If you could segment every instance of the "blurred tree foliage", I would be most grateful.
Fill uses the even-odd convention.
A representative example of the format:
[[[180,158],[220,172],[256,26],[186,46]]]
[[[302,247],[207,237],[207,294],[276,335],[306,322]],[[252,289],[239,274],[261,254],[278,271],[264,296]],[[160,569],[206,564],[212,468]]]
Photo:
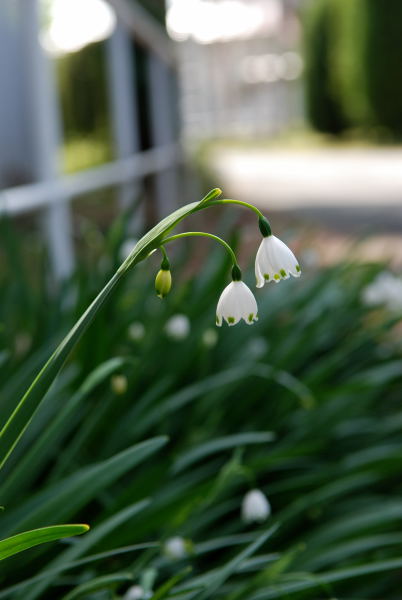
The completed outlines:
[[[337,133],[349,127],[360,127],[367,130],[384,129],[396,137],[402,135],[402,81],[398,76],[402,55],[402,3],[398,0],[389,0],[385,11],[384,4],[375,0],[313,0],[306,9],[305,18],[306,92],[308,116],[314,127],[324,132]]]
[[[308,117],[314,128],[320,131],[337,134],[343,130],[346,125],[344,117],[341,113],[340,104],[333,86],[331,74],[331,52],[333,40],[333,7],[328,0],[317,0],[309,5],[306,15],[305,32],[305,51],[306,69],[305,73],[306,91],[306,102]]]
[[[61,106],[63,118],[64,136],[66,142],[64,150],[64,165],[66,171],[74,171],[113,159],[113,148],[107,82],[106,48],[107,40],[88,45],[77,52],[67,54],[57,60],[57,73]],[[151,145],[149,126],[149,102],[147,86],[147,51],[133,40],[132,44],[133,52],[139,122],[140,145],[143,150]],[[164,25],[165,5],[157,0],[137,1],[156,21]]]

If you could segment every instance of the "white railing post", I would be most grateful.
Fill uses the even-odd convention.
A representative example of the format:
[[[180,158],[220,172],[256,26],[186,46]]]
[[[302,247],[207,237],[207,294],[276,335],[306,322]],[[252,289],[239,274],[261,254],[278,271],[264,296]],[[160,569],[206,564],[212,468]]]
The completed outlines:
[[[22,24],[25,42],[25,62],[27,66],[28,90],[30,102],[29,111],[29,125],[32,130],[34,171],[36,180],[43,182],[55,180],[60,174],[59,160],[61,132],[57,98],[56,84],[51,61],[47,58],[39,40],[40,15],[39,0],[20,0]],[[62,280],[69,276],[74,269],[74,261],[70,207],[68,198],[49,203],[44,212],[44,228],[49,248],[49,252],[53,270],[56,280]]]
[[[112,130],[114,142],[115,158],[118,160],[127,158],[140,151],[140,142],[138,120],[138,113],[135,78],[135,62],[133,58],[133,47],[130,35],[124,24],[118,22],[114,32],[107,42],[107,55],[108,89],[111,112]],[[119,204],[123,210],[130,208],[141,192],[141,184],[132,182],[119,187]],[[141,228],[144,223],[142,207],[137,207],[137,211],[130,224],[130,228],[134,230]]]
[[[170,144],[177,140],[177,133],[178,121],[172,76],[169,70],[169,66],[151,51],[148,56],[148,82],[150,94],[150,127],[153,146],[157,147]],[[157,173],[155,180],[155,191],[157,207],[157,217],[164,216],[176,208],[179,201],[179,186],[177,169],[175,168]]]

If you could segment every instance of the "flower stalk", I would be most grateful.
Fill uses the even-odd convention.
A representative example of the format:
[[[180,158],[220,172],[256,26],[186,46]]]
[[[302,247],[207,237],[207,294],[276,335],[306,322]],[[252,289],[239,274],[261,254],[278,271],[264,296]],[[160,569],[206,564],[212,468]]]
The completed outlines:
[[[251,291],[241,279],[241,273],[234,251],[226,242],[217,236],[203,232],[188,232],[169,236],[168,234],[186,217],[210,207],[230,204],[242,206],[252,210],[259,217],[259,223],[264,222],[264,215],[254,206],[245,202],[230,199],[216,200],[222,192],[218,187],[208,193],[201,201],[185,205],[166,217],[139,240],[121,265],[52,354],[21,399],[0,432],[0,468],[3,466],[25,431],[42,402],[47,392],[66,360],[113,290],[130,269],[148,257],[159,247],[164,254],[163,245],[181,238],[197,235],[213,239],[225,247],[230,256],[232,265],[232,281],[222,293],[218,303],[217,320],[221,324],[224,318],[230,326],[242,319],[249,324],[257,320],[257,304]],[[257,255],[256,266],[257,282],[264,284],[266,273],[271,278],[271,273],[285,279],[291,274],[298,278],[300,269],[294,256],[286,246],[267,231],[262,242],[263,248]],[[170,287],[168,259],[165,252],[161,266],[161,272],[157,284],[158,290],[165,295]],[[270,242],[270,252],[267,246],[266,242]]]

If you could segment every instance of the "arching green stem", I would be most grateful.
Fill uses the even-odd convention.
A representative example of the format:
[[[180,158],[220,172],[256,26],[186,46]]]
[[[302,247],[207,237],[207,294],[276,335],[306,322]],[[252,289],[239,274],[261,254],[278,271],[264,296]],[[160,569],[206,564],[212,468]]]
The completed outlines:
[[[219,200],[208,202],[208,207],[211,206],[230,204],[234,204],[242,206],[250,209],[259,217],[264,217],[263,213],[256,207],[253,205],[249,203],[233,199],[221,199],[223,200]]]
[[[236,256],[230,245],[221,238],[215,235],[209,233],[203,232],[186,232],[178,234],[169,237],[162,240],[162,244],[165,244],[181,238],[196,236],[205,237],[213,239],[223,245],[230,255],[233,265],[238,267]]]

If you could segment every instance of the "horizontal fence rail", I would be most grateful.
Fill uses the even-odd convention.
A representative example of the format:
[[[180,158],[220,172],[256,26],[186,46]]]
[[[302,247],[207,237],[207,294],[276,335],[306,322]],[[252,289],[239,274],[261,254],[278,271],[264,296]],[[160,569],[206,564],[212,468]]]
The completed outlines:
[[[70,174],[63,174],[58,159],[60,147],[63,143],[63,126],[54,63],[44,51],[39,41],[41,17],[40,0],[18,0],[17,34],[7,23],[4,11],[0,13],[0,17],[9,28],[9,33],[16,36],[16,44],[21,38],[20,51],[28,68],[18,74],[29,91],[27,114],[18,119],[29,123],[30,147],[34,149],[30,158],[34,183],[0,189],[0,216],[16,216],[40,210],[44,237],[47,243],[52,270],[56,280],[62,280],[70,276],[75,267],[74,233],[70,202],[75,197],[114,186],[118,187],[120,209],[124,210],[141,189],[141,179],[153,175],[152,194],[158,218],[173,209],[177,201],[179,169],[184,160],[179,140],[176,87],[177,69],[174,46],[161,25],[135,0],[108,0],[117,17],[116,28],[106,43],[106,75],[109,104],[109,113],[114,150],[114,159],[106,164]],[[133,42],[145,49],[145,74],[151,149],[140,150],[140,118],[137,104],[138,80]],[[142,207],[135,218],[140,224],[144,212]],[[14,0],[6,0],[11,7]]]
[[[126,183],[139,179],[145,176],[160,172],[175,166],[180,162],[182,154],[180,145],[176,142],[163,147],[159,147],[137,153],[130,157],[111,162],[101,166],[70,175],[62,176],[56,179],[10,188],[0,191],[0,215],[16,215],[39,209],[64,199],[99,190],[103,188]]]

